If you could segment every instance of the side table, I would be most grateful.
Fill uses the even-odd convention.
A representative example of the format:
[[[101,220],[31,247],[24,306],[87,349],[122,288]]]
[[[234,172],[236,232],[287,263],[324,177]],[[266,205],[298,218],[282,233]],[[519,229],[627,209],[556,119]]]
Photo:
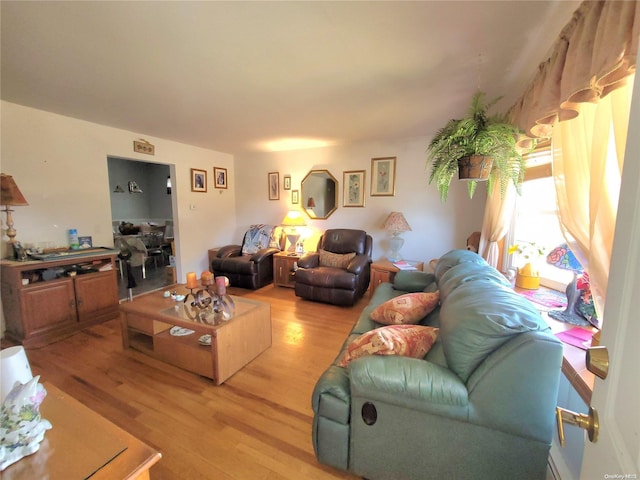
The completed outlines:
[[[371,297],[379,285],[386,282],[392,283],[395,276],[400,269],[394,266],[392,261],[387,260],[380,260],[371,263],[370,268],[371,276],[370,283],[369,296]],[[407,260],[405,261],[414,266],[418,271],[422,271],[424,267],[424,262],[418,261]]]
[[[291,255],[284,252],[273,254],[274,284],[278,286],[290,288],[295,288],[295,266],[301,255]]]

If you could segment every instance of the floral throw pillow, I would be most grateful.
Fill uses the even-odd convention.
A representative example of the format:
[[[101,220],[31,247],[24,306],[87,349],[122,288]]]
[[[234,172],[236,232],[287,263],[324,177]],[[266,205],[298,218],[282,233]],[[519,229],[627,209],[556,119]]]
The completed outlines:
[[[439,302],[440,296],[439,291],[431,293],[426,293],[422,292],[405,294],[391,299],[383,303],[374,309],[369,316],[375,321],[387,325],[413,324],[417,323],[436,308]]]
[[[340,268],[346,269],[348,267],[349,263],[356,255],[356,253],[339,254],[333,253],[319,248],[319,262],[320,266]]]
[[[415,325],[392,325],[378,328],[365,333],[351,342],[336,365],[346,368],[352,360],[369,355],[397,355],[423,359],[437,339],[438,328]]]

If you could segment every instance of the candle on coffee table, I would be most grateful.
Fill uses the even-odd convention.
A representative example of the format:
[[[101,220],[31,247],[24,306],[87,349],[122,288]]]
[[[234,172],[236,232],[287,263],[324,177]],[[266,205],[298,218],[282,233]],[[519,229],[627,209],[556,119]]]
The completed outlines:
[[[197,288],[198,284],[197,278],[195,272],[188,272],[186,278],[186,287],[190,289]]]

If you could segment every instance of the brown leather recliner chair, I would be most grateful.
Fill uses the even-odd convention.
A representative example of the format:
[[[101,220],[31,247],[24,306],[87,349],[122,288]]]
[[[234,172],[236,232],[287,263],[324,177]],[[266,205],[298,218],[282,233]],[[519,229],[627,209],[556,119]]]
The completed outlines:
[[[263,225],[253,225],[245,234],[242,245],[228,245],[220,248],[211,262],[211,269],[215,276],[228,276],[231,286],[255,290],[273,282],[273,255],[283,249],[285,238],[275,226]]]
[[[310,300],[345,306],[350,306],[363,296],[368,287],[370,279],[370,268],[372,248],[372,237],[362,230],[344,229],[329,229],[321,236],[318,243],[317,252],[305,254],[298,262],[298,268],[295,274],[295,295]]]

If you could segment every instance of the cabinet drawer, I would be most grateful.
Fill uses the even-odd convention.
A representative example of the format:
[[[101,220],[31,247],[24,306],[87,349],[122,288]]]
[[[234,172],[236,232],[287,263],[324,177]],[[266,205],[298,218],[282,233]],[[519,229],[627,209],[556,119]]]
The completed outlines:
[[[154,335],[170,329],[172,325],[154,320],[150,317],[133,313],[127,313],[126,315],[127,327],[149,335]]]

